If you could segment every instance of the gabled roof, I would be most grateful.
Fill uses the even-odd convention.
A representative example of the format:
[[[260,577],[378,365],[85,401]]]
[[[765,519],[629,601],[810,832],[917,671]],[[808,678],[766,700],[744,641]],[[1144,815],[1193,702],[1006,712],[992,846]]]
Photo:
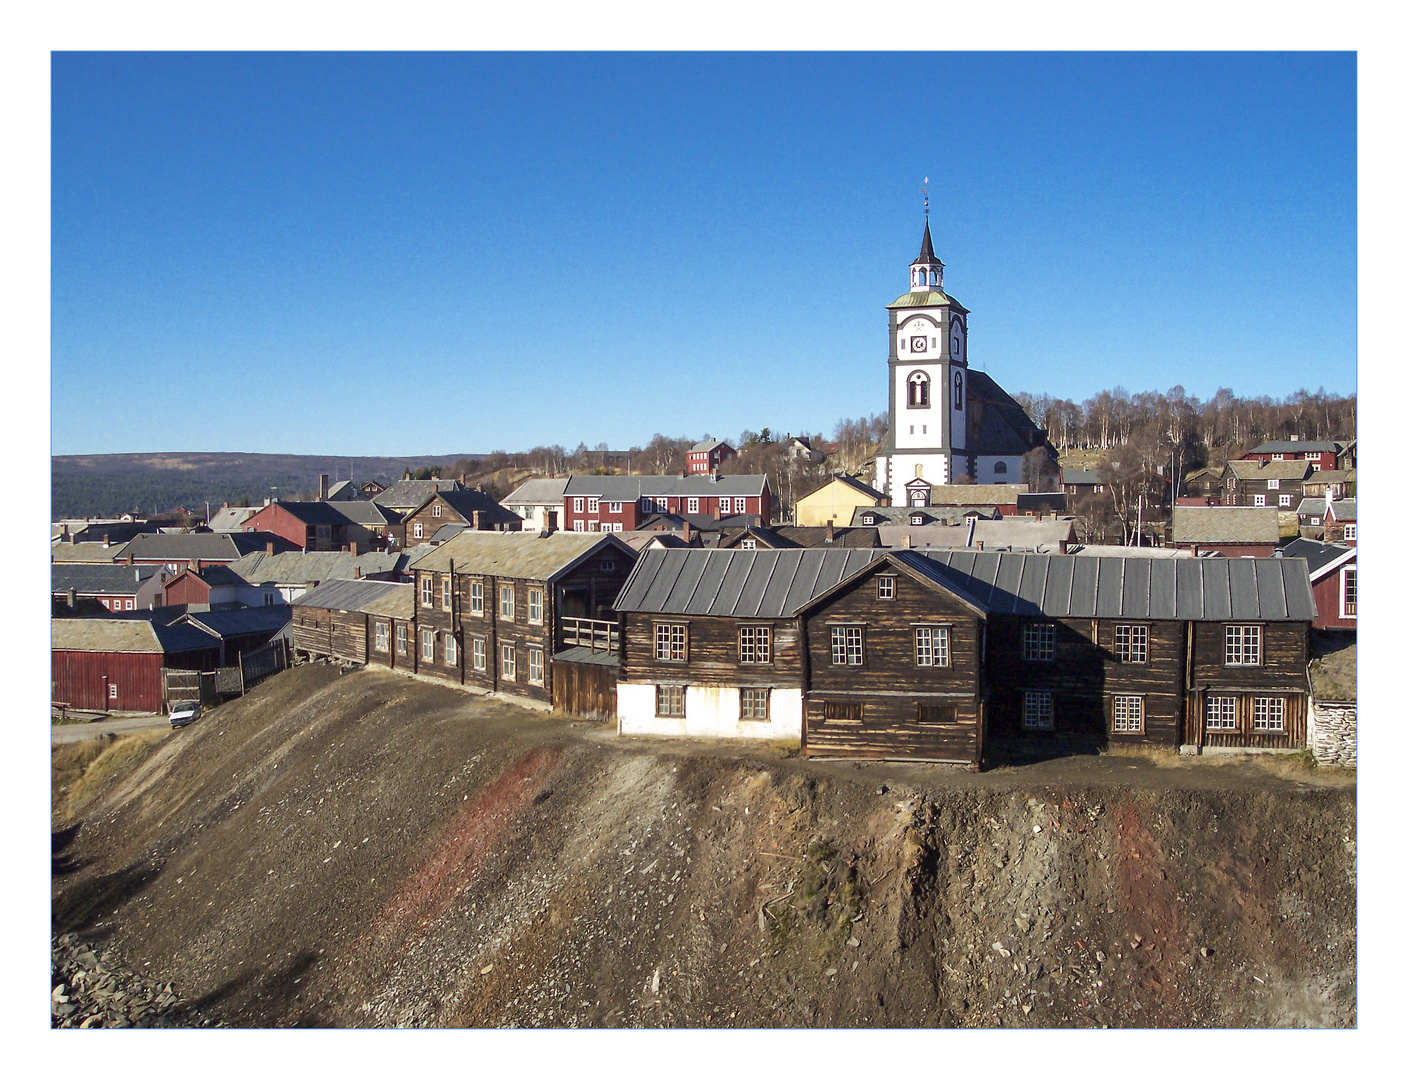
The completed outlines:
[[[51,545],[51,561],[55,563],[66,563],[109,564],[115,562],[119,553],[126,547],[121,544],[104,545],[100,542],[88,542],[66,543],[60,542]]]
[[[232,532],[241,531],[244,521],[263,507],[242,507],[228,506],[215,511],[210,520],[209,525],[210,529],[215,532]]]
[[[380,505],[368,500],[360,498],[356,500],[349,499],[335,503],[335,508],[348,522],[363,526],[379,527],[399,523],[401,516],[398,512],[388,507]]]
[[[1333,441],[1285,440],[1266,441],[1246,452],[1249,453],[1292,453],[1296,452],[1313,453],[1338,453],[1343,444]]]
[[[466,530],[413,563],[410,569],[447,572],[453,562],[455,572],[460,573],[543,581],[553,580],[590,556],[610,554],[633,558],[635,554],[632,549],[609,533],[556,532],[544,535],[534,532],[493,532]]]
[[[210,634],[188,625],[165,625],[144,619],[56,619],[51,622],[51,649],[66,651],[157,654],[193,651],[217,647],[218,643]]]
[[[718,447],[726,447],[732,451],[732,447],[722,440],[713,439],[713,440],[702,441],[691,447],[691,452],[708,452]]]
[[[609,501],[632,502],[641,496],[657,497],[712,496],[760,496],[767,486],[767,475],[723,475],[716,477],[708,475],[692,474],[685,476],[672,475],[614,476],[575,475],[569,478],[564,490],[564,496],[593,496]]]
[[[1227,467],[1238,479],[1245,480],[1273,479],[1280,480],[1302,480],[1313,471],[1311,463],[1303,460],[1279,461],[1263,462],[1259,460],[1239,460],[1228,461]]]
[[[1344,522],[1357,521],[1357,498],[1352,498],[1334,499],[1327,509],[1327,515],[1337,521]]]
[[[643,551],[613,607],[619,612],[627,611],[748,618],[791,617],[800,607],[862,567],[886,554],[880,549],[811,549],[680,549]]]
[[[1306,516],[1323,517],[1325,513],[1326,502],[1323,497],[1304,497],[1297,508],[1296,513],[1300,516]]]
[[[180,560],[233,561],[251,552],[265,550],[268,543],[274,543],[276,551],[287,551],[295,546],[282,537],[270,532],[241,532],[223,533],[205,532],[201,533],[156,534],[135,536],[121,551],[122,558],[130,555],[136,559],[161,560]]]
[[[322,501],[290,501],[278,500],[265,507],[261,507],[259,513],[277,507],[305,525],[345,525],[348,520],[339,507],[331,503]]]
[[[309,607],[329,610],[366,611],[367,605],[385,600],[389,597],[401,595],[412,596],[415,586],[401,583],[338,578],[326,581],[311,589],[292,601],[293,607]]]
[[[830,539],[827,526],[785,526],[750,526],[737,531],[729,530],[721,534],[718,546],[722,548],[738,547],[744,539],[751,536],[768,547],[777,549],[794,548],[872,548],[880,546],[876,527],[860,527],[838,526],[830,528]]]
[[[523,519],[503,506],[486,494],[477,490],[460,488],[432,493],[405,516],[410,517],[424,509],[426,505],[438,500],[449,506],[468,521],[472,521],[474,512],[480,513],[481,523],[492,525],[502,524],[521,528]]]
[[[1305,484],[1338,484],[1353,481],[1356,477],[1356,469],[1336,470],[1322,470],[1316,469],[1305,480]]]
[[[1000,505],[1015,505],[1017,495],[1026,491],[1024,483],[1006,484],[932,485],[930,491],[930,502],[933,507],[990,507]]]
[[[270,556],[261,551],[249,554],[229,565],[229,570],[250,584],[298,585],[338,578],[351,578],[357,568],[364,577],[395,572],[404,568],[412,558],[405,552],[370,552],[353,556],[350,552],[313,552],[289,551]]]
[[[1075,540],[1074,519],[1049,519],[1038,521],[1033,518],[1021,517],[997,520],[978,519],[966,524],[913,526],[905,524],[884,525],[877,528],[881,544],[886,547],[897,548],[904,546],[906,536],[910,538],[910,547],[958,548],[973,547],[980,541],[987,548],[1058,553],[1062,542]]]
[[[182,622],[198,627],[222,639],[237,636],[260,633],[276,633],[290,622],[290,608],[285,604],[236,608],[188,613],[182,617]]]
[[[830,483],[840,483],[864,495],[880,500],[889,499],[886,494],[866,484],[855,477],[845,474],[837,474]],[[817,490],[823,490],[826,485]]]
[[[1066,485],[1098,485],[1103,483],[1099,469],[1084,469],[1068,467],[1061,467],[1061,484]]]
[[[357,501],[365,499],[360,490],[351,480],[337,482],[329,488],[327,495],[328,501]]]
[[[51,587],[54,594],[65,593],[71,588],[81,595],[134,595],[149,578],[165,570],[156,565],[57,563],[51,565]]]
[[[1277,544],[1280,538],[1279,511],[1274,507],[1197,507],[1175,506],[1172,512],[1172,539],[1175,544],[1194,543],[1244,543]]]
[[[966,581],[960,576],[951,573],[942,564],[937,563],[917,551],[890,551],[884,559],[860,568],[837,584],[798,608],[796,614],[800,615],[813,610],[822,605],[831,597],[850,587],[853,583],[871,573],[891,569],[898,569],[931,588],[940,589],[954,596],[965,606],[984,617],[989,612],[984,603],[968,590]]]
[[[1296,538],[1283,549],[1283,558],[1300,558],[1306,561],[1312,583],[1316,581],[1340,566],[1357,560],[1357,548],[1348,546],[1320,542],[1305,538]]]
[[[462,487],[457,480],[400,480],[373,497],[372,501],[379,505],[395,509],[402,509],[420,506],[432,495],[438,491],[449,491]]]
[[[504,505],[517,504],[554,506],[560,504],[568,478],[548,478],[530,479],[521,484],[502,501]]]

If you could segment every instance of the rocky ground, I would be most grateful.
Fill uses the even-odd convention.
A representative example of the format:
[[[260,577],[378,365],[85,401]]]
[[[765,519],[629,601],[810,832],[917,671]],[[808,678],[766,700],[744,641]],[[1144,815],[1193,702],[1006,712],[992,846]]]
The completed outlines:
[[[122,966],[142,973],[140,992],[112,1013],[113,1021],[256,1026],[989,1026],[1351,1026],[1356,1022],[1355,799],[1352,773],[1222,761],[1101,756],[975,773],[937,766],[811,762],[779,749],[620,739],[598,725],[576,724],[395,675],[312,665],[288,671],[153,745],[56,830],[54,865],[55,984],[74,1009],[54,1021],[75,1027],[90,1016],[84,995]]]
[[[94,951],[76,933],[53,937],[51,943],[52,968],[51,1015],[53,1028],[109,1028],[211,1027],[220,1025],[189,1008],[169,983],[159,984],[148,981],[122,966],[111,948]]]

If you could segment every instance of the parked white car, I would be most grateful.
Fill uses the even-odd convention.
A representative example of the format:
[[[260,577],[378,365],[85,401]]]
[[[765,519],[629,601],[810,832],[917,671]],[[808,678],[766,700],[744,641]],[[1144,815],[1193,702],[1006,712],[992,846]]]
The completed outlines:
[[[201,715],[201,704],[197,701],[182,701],[173,703],[169,717],[170,727],[175,728],[182,727],[191,723]]]

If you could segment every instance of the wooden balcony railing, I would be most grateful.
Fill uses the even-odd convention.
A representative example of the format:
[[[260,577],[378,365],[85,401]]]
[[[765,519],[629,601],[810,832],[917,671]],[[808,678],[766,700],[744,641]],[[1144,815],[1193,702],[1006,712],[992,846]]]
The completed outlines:
[[[613,621],[570,617],[565,617],[560,620],[561,638],[561,647],[585,647],[594,652],[618,653],[620,646],[620,631],[617,623]]]

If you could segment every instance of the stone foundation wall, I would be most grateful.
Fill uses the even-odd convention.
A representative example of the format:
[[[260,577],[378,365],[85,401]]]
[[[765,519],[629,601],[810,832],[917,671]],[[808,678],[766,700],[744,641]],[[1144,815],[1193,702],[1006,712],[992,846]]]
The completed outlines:
[[[1308,745],[1317,761],[1327,764],[1357,767],[1357,703],[1319,702],[1312,700],[1310,709],[1308,733]]]

